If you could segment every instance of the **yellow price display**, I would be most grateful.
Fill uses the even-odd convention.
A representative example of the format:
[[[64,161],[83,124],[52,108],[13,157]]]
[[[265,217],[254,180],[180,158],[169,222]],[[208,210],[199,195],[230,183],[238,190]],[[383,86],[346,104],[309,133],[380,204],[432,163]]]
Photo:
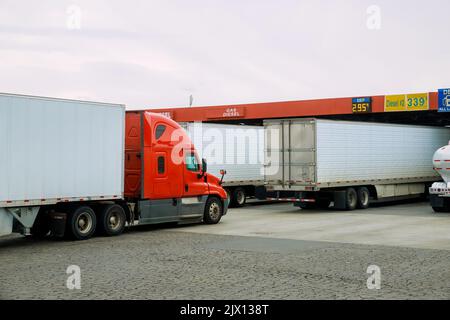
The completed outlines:
[[[387,112],[400,111],[407,111],[406,107],[406,103],[407,99],[406,100],[406,95],[388,95],[390,96],[385,96],[385,111]]]
[[[406,98],[407,98],[407,109],[408,111],[412,111],[429,110],[429,100],[428,93],[422,93],[418,94],[408,94]]]
[[[385,96],[385,112],[411,111],[429,110],[429,97],[428,93],[417,93],[419,94],[395,95],[391,95]]]

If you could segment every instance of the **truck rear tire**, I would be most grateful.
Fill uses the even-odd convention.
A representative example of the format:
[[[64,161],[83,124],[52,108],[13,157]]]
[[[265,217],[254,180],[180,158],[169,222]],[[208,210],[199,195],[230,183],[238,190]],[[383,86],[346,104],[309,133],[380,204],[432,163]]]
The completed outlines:
[[[223,207],[222,203],[219,199],[215,197],[212,197],[207,200],[205,207],[204,218],[204,223],[209,224],[216,224],[220,221],[223,214]]]
[[[366,209],[369,207],[370,201],[370,193],[368,188],[364,187],[361,187],[357,189],[357,207],[360,209]]]
[[[96,217],[94,211],[88,206],[80,206],[78,207],[74,207],[69,211],[68,216],[66,228],[66,235],[70,238],[76,240],[86,240],[90,238],[94,234],[96,227]]]
[[[114,204],[103,206],[100,210],[98,218],[98,230],[99,234],[107,236],[116,236],[121,234],[125,228],[126,216],[124,209],[119,205]]]
[[[346,191],[346,210],[351,211],[356,209],[358,202],[358,195],[355,189],[353,188],[347,188]]]
[[[244,188],[239,187],[235,189],[234,189],[231,196],[231,203],[232,207],[242,207],[245,205],[246,201],[246,192]]]

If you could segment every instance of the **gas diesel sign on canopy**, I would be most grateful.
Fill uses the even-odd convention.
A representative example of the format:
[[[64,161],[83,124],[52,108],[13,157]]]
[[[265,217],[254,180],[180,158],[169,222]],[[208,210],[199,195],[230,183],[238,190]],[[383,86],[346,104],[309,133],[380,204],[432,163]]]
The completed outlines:
[[[438,112],[450,112],[450,89],[441,89],[439,90],[438,91]]]

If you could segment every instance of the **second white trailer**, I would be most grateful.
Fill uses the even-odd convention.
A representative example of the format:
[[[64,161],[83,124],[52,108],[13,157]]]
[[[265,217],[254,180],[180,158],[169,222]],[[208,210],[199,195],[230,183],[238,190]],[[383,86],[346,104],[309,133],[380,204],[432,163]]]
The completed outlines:
[[[183,128],[187,131],[193,142],[196,146],[202,157],[208,161],[208,171],[216,176],[220,176],[220,171],[225,169],[226,173],[223,180],[223,186],[227,191],[230,197],[230,206],[239,207],[244,205],[247,198],[254,197],[256,192],[264,193],[264,127],[260,126],[254,126],[212,123],[198,123],[182,123]]]
[[[370,200],[395,199],[426,194],[428,184],[439,180],[439,176],[430,165],[430,159],[437,148],[445,144],[450,137],[450,129],[446,128],[379,123],[356,122],[318,119],[265,120],[266,139],[265,170],[265,182],[269,197],[295,200],[299,207],[307,208],[316,206],[327,207],[334,202],[334,207],[344,209],[367,208]]]

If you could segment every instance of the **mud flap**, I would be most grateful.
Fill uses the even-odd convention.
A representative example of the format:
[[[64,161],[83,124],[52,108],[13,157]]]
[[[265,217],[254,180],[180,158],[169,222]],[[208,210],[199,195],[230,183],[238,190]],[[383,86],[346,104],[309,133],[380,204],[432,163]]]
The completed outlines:
[[[446,206],[446,199],[448,198],[438,196],[438,195],[431,194],[430,197],[430,203],[433,208],[445,208]]]
[[[49,228],[52,236],[59,237],[63,237],[65,233],[66,226],[67,214],[63,213],[54,212],[49,214]]]
[[[335,191],[333,192],[334,206],[335,209],[340,209],[344,210],[347,208],[346,201],[346,191],[344,190],[338,190],[340,191]]]
[[[259,200],[266,200],[268,196],[268,193],[265,187],[263,186],[257,186],[255,189],[255,198]]]

